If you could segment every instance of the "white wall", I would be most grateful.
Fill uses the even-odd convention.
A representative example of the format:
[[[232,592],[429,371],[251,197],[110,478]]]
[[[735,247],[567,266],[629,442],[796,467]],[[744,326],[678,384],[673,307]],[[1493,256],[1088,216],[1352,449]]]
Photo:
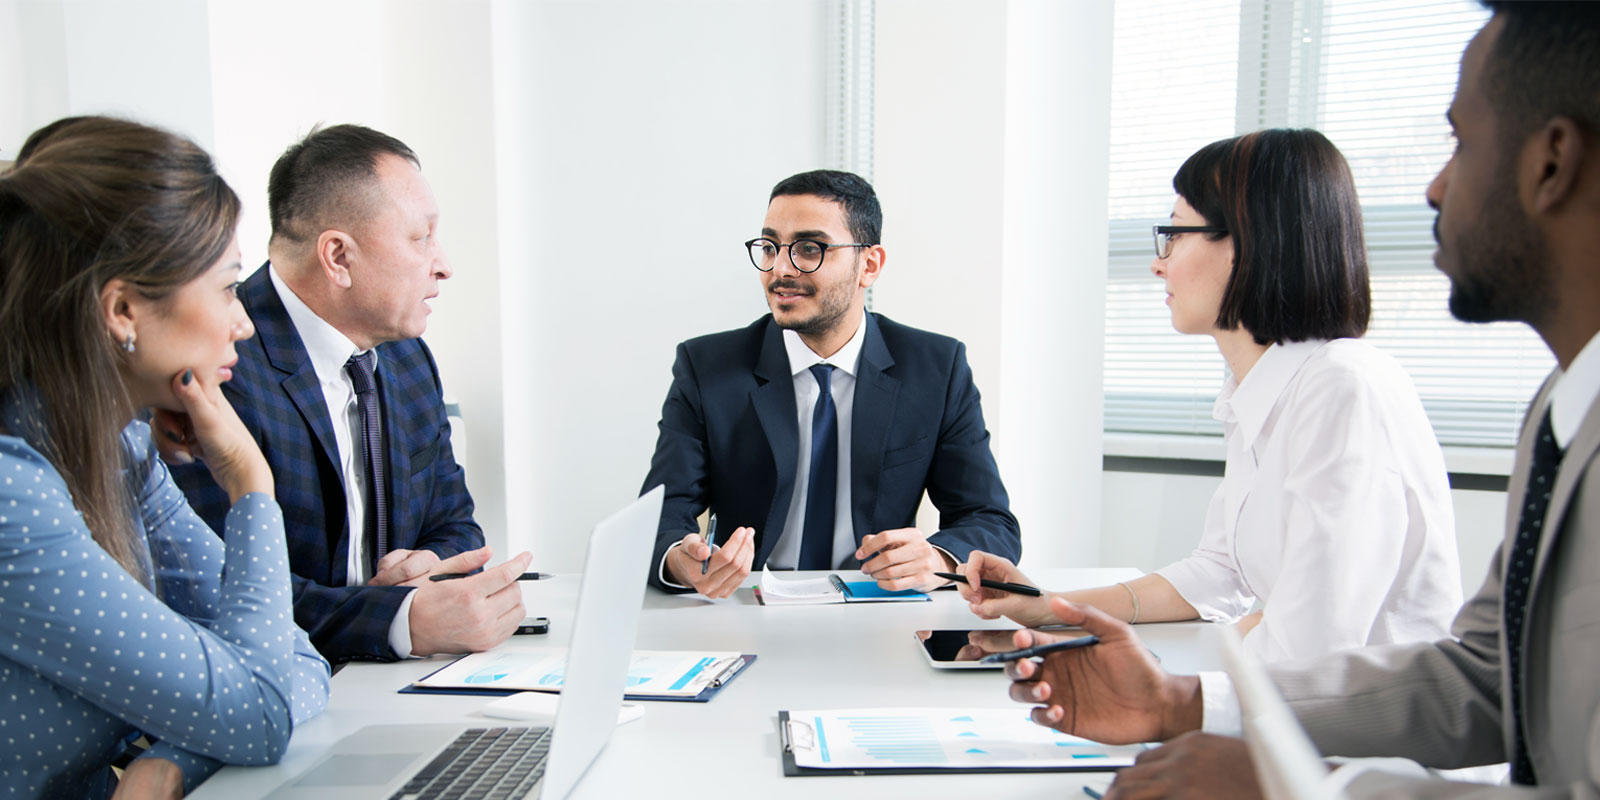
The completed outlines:
[[[792,173],[824,166],[823,119],[824,3],[783,0],[713,0],[676,4],[600,1],[496,4],[496,41],[516,50],[498,53],[501,146],[518,148],[502,173],[502,200],[519,218],[501,220],[506,292],[499,298],[507,320],[506,476],[512,542],[534,549],[537,567],[576,569],[592,523],[637,494],[648,468],[677,341],[748,324],[766,311],[756,274],[739,244],[758,233],[771,185]]]
[[[1026,565],[1093,564],[1100,548],[1101,344],[1107,220],[1106,204],[1111,16],[1109,4],[1016,0],[878,0],[876,182],[884,207],[888,270],[874,291],[875,308],[904,322],[955,336],[966,342],[1001,470],[1022,528]]]

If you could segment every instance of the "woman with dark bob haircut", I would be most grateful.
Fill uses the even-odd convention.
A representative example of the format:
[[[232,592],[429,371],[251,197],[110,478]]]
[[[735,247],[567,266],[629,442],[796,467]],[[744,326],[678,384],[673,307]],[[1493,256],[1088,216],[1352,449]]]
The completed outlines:
[[[1461,601],[1452,505],[1442,454],[1411,380],[1394,360],[1362,341],[1370,314],[1370,293],[1360,209],[1350,169],[1337,148],[1313,130],[1266,130],[1210,144],[1186,160],[1173,179],[1176,199],[1170,225],[1155,227],[1153,273],[1165,281],[1174,327],[1182,333],[1213,336],[1229,371],[1212,413],[1224,426],[1227,453],[1224,479],[1208,507],[1200,544],[1190,557],[1134,581],[1058,594],[1135,623],[1186,620],[1238,621],[1247,648],[1266,660],[1301,658],[1362,645],[1444,638]],[[1035,599],[962,586],[974,612],[988,619],[1003,615],[1031,627],[1056,621],[1048,597]],[[974,553],[963,568],[968,576],[1028,583],[1013,565],[992,555]]]
[[[0,753],[0,781],[15,795],[35,797],[178,796],[224,764],[270,764],[280,759],[294,725],[321,711],[328,696],[328,667],[293,621],[284,534],[271,473],[257,446],[219,391],[236,359],[233,344],[254,332],[234,293],[240,268],[236,237],[240,203],[203,150],[181,136],[130,122],[93,116],[56,122],[30,136],[12,170],[0,175],[0,367],[0,642],[0,727],[13,744]],[[233,502],[224,542],[192,511],[153,448],[146,410],[198,452]],[[141,733],[151,744],[117,778],[110,766]]]

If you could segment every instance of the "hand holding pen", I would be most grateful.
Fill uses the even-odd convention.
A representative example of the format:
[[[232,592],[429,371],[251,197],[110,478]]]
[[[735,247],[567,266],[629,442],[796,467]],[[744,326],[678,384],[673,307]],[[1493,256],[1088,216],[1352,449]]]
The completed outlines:
[[[1006,558],[975,550],[968,555],[966,562],[957,568],[964,581],[958,582],[957,588],[975,615],[985,619],[995,619],[1003,616],[1028,627],[1035,627],[1057,621],[1050,613],[1045,599],[1032,581]],[[980,581],[980,587],[971,586],[971,581]]]
[[[710,599],[730,596],[749,575],[754,557],[754,528],[738,527],[717,547],[712,546],[712,522],[705,533],[698,531],[688,533],[667,551],[664,577],[671,583],[691,588]]]
[[[1130,625],[1090,605],[1069,602],[1060,596],[1050,598],[1048,606],[1054,621],[1082,629],[1086,636],[1073,646],[1053,651],[1041,658],[1020,658],[1006,663],[1005,675],[1013,681],[1009,694],[1014,701],[1036,705],[1031,714],[1033,722],[1096,741],[1117,744],[1165,740],[1199,726],[1202,717],[1198,677],[1172,675],[1164,671]],[[1013,644],[1020,649],[1064,640],[1060,637],[1025,629],[1013,633]]]

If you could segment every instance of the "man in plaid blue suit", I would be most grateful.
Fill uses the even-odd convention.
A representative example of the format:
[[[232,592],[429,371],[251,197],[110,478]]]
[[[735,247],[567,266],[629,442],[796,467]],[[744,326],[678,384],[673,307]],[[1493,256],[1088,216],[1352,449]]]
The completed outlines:
[[[236,288],[258,334],[238,346],[239,360],[224,391],[272,466],[285,523],[294,582],[296,619],[329,661],[376,660],[488,649],[506,640],[524,615],[517,578],[527,567],[528,553],[461,580],[429,581],[435,573],[475,573],[489,558],[461,468],[453,456],[437,367],[421,336],[426,327],[429,300],[452,271],[436,238],[438,211],[415,154],[399,140],[361,126],[341,125],[314,131],[283,154],[269,177],[270,261]],[[174,474],[197,510],[220,532],[229,500],[201,464],[174,467]],[[165,446],[170,460],[185,461],[193,452],[178,441]],[[374,383],[365,412],[357,395]]]

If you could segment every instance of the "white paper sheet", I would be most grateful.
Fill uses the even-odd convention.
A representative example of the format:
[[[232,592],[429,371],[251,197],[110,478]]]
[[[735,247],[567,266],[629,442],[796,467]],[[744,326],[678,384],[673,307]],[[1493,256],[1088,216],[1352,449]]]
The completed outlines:
[[[996,709],[932,708],[878,708],[790,711],[788,737],[797,766],[830,769],[885,769],[919,767],[960,769],[981,767],[1112,769],[1128,766],[1147,745],[1112,746],[1065,734],[1033,723],[1025,706]]]
[[[558,692],[564,681],[566,650],[498,650],[468,655],[417,682],[417,686],[436,688],[460,688]],[[699,694],[730,665],[740,659],[740,654],[732,652],[634,651],[631,661],[625,690],[629,695],[693,696]]]

